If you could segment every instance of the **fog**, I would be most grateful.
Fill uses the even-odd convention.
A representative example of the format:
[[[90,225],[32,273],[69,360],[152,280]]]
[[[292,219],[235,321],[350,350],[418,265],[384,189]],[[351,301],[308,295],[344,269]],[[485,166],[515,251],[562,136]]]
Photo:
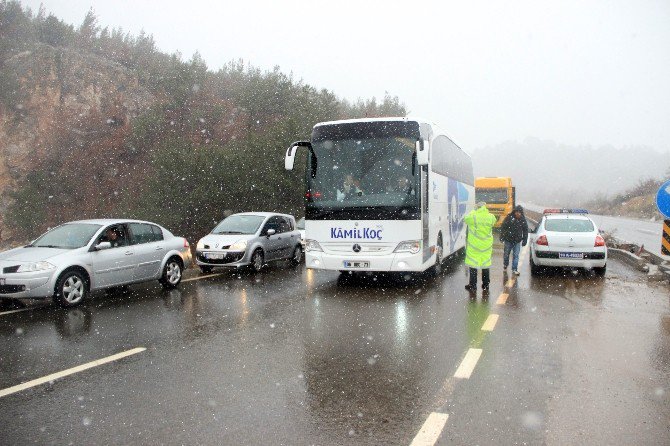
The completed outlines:
[[[198,50],[213,70],[230,60],[241,58],[263,68],[278,66],[313,85],[325,88],[349,99],[383,95],[385,91],[400,96],[412,114],[436,121],[468,151],[510,140],[521,141],[530,136],[562,144],[603,146],[646,145],[658,151],[669,151],[670,127],[666,126],[670,104],[670,5],[666,1],[608,2],[506,2],[503,6],[484,2],[332,2],[327,5],[304,1],[185,2],[175,1],[152,2],[75,0],[31,0],[23,3],[37,10],[40,4],[64,20],[80,24],[89,7],[93,7],[102,26],[119,27],[136,34],[142,29],[153,35],[160,49],[189,57]]]

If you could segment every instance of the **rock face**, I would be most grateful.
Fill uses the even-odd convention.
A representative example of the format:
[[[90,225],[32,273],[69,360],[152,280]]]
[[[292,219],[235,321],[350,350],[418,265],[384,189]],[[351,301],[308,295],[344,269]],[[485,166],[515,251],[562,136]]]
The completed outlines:
[[[4,217],[11,200],[11,193],[22,179],[37,167],[44,168],[46,162],[54,167],[49,171],[57,184],[64,174],[69,181],[63,183],[80,185],[82,197],[95,195],[95,187],[105,186],[105,179],[119,174],[118,166],[142,161],[134,158],[136,150],[127,144],[133,120],[157,101],[156,97],[140,84],[134,71],[89,53],[84,55],[70,49],[39,45],[34,50],[17,54],[4,62],[4,69],[17,78],[19,87],[14,104],[0,105],[0,215]],[[12,238],[0,216],[0,227],[3,239]],[[82,213],[73,214],[71,218],[81,218]]]

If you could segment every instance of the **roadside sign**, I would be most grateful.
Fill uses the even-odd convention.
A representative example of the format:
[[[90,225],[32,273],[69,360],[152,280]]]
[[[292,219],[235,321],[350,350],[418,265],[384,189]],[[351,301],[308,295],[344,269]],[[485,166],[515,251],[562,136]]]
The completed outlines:
[[[660,187],[657,193],[656,198],[656,204],[659,210],[666,218],[670,219],[670,180],[668,180]]]
[[[664,220],[662,237],[661,244],[661,251],[663,255],[670,256],[670,220]]]

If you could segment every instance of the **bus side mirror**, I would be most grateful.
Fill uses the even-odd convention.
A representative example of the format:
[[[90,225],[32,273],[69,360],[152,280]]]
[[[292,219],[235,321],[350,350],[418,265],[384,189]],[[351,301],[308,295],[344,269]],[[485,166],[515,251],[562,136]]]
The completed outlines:
[[[426,166],[429,162],[429,154],[428,156],[429,148],[429,144],[428,140],[418,140],[416,143],[417,164],[421,166]]]
[[[312,155],[312,170],[315,171],[316,167],[316,157],[313,152],[311,143],[308,141],[296,141],[287,149],[285,157],[285,170],[293,170],[295,159],[296,154],[298,147],[307,147],[310,151]],[[313,178],[315,176],[315,172],[312,175]]]
[[[298,147],[294,142],[287,150],[285,157],[285,170],[289,171],[293,170],[295,159],[295,157]]]

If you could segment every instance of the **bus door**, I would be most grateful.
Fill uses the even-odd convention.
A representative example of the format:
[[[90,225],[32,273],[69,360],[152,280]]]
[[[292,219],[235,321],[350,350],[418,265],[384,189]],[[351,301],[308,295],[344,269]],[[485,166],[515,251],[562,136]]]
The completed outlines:
[[[421,171],[421,208],[422,230],[423,261],[425,263],[430,259],[431,255],[430,242],[429,237],[430,221],[428,211],[429,213],[429,200],[430,192],[429,171],[428,166],[422,166]]]

